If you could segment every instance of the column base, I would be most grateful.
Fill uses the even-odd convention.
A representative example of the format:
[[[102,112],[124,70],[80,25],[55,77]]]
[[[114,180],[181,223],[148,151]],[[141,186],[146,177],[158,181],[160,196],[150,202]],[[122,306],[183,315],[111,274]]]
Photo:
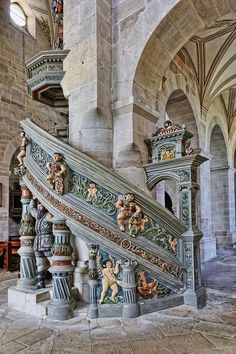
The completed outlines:
[[[216,251],[216,241],[215,237],[211,236],[206,236],[208,237],[203,237],[200,242],[200,248],[201,260],[204,261],[208,261],[216,257],[217,256]]]
[[[232,249],[235,241],[235,234],[234,232],[226,231],[216,231],[215,230],[214,235],[216,239],[217,249]]]
[[[96,304],[91,304],[88,308],[88,310],[87,314],[88,318],[93,319],[98,318],[98,306],[97,308]]]
[[[191,289],[186,290],[184,294],[184,304],[197,307],[198,308],[203,308],[206,304],[207,297],[206,293],[206,289],[204,287],[200,287],[195,291]]]
[[[51,299],[48,305],[48,319],[51,320],[58,321],[62,321],[67,320],[74,317],[74,311],[75,305],[73,301],[72,300],[58,299]]]
[[[35,278],[22,278],[18,279],[16,288],[22,290],[26,289],[35,290],[35,286],[37,282],[37,279]]]
[[[124,303],[123,305],[122,312],[122,316],[126,318],[135,318],[139,316],[140,314],[140,307],[138,303]]]

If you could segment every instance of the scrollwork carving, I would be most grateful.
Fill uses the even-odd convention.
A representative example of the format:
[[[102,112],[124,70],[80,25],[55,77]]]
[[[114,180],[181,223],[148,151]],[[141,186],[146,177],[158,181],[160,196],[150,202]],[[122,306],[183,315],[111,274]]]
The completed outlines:
[[[91,181],[87,178],[77,173],[72,172],[70,176],[69,183],[69,190],[74,194],[82,198],[86,201],[92,204],[96,207],[106,212],[110,216],[115,215],[116,211],[115,203],[117,200],[117,196],[110,192],[97,185]]]

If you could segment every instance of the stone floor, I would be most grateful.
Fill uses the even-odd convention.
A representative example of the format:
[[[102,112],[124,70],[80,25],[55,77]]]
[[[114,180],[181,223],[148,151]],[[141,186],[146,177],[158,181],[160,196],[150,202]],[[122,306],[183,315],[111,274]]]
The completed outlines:
[[[142,316],[136,319],[126,319],[122,318],[90,320],[86,319],[86,308],[79,308],[75,318],[66,322],[53,322],[11,310],[7,308],[7,288],[16,284],[16,279],[12,279],[12,275],[0,275],[0,353],[8,354],[13,353],[67,353],[88,354],[92,353],[101,354],[150,354],[154,353],[169,354],[212,354],[216,353],[229,354],[236,354],[236,251],[219,256],[216,260],[208,262],[203,265],[203,281],[207,287],[208,299],[206,308],[198,310],[192,307],[182,306],[152,314]]]

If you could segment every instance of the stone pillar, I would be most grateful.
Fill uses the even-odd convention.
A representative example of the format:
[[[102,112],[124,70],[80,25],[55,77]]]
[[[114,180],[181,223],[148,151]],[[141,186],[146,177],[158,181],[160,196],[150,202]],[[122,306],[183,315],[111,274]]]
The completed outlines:
[[[20,236],[21,246],[18,251],[18,253],[20,256],[20,278],[17,283],[17,288],[22,289],[26,289],[33,288],[37,281],[36,278],[36,263],[33,248],[33,246],[35,235],[34,219],[30,215],[28,210],[30,201],[32,196],[28,188],[23,184],[21,184],[22,195],[21,199],[22,207],[22,216],[20,232],[21,238]]]
[[[71,50],[67,57],[63,62],[63,66],[65,73],[62,83],[63,92],[65,96],[69,101],[69,141],[71,145],[105,165],[111,168],[112,160],[112,117],[110,104],[111,100],[111,67],[112,57],[111,8],[111,1],[101,0],[92,0],[86,1],[74,0],[72,7],[70,1],[64,1],[64,35],[65,49]]]
[[[148,138],[148,135],[151,135],[155,129],[155,125],[149,121],[151,114],[149,114],[143,109],[138,108],[133,102],[133,100],[122,102],[113,103],[113,127],[114,131],[113,138],[113,166],[116,172],[135,185],[149,194],[146,184],[145,172],[143,168],[144,164],[148,163],[148,150],[144,140]]]
[[[230,179],[232,176],[232,169],[231,172],[228,166],[212,166],[211,169],[211,192],[212,214],[212,230],[215,237],[216,238],[217,248],[220,249],[232,248],[233,240],[232,234],[230,228],[230,214],[229,205],[231,204],[230,199],[233,197],[229,194],[233,192],[230,186]]]
[[[216,257],[216,239],[212,233],[212,226],[211,222],[212,218],[211,209],[211,178],[210,165],[210,161],[206,161],[203,165],[200,166],[200,180],[201,192],[200,190],[199,213],[198,220],[200,228],[203,234],[203,238],[201,240],[201,257],[202,261],[207,261],[211,259]],[[213,156],[208,154],[209,159]]]
[[[183,234],[181,243],[182,247],[181,257],[186,269],[185,282],[186,290],[184,294],[185,304],[192,305],[199,307],[205,306],[206,296],[205,288],[201,285],[201,272],[200,249],[200,241],[202,237],[202,232],[197,228],[197,191],[199,190],[199,186],[197,182],[197,167],[206,160],[200,156],[197,156],[193,164],[189,170],[189,179],[186,179],[184,182],[179,184],[180,196],[180,217],[183,223],[188,227],[188,231]]]
[[[236,220],[235,215],[235,169],[233,168],[229,168],[228,173],[228,191],[229,201],[228,199],[229,207],[229,229],[227,237],[226,243],[229,248],[235,245],[236,240],[236,236],[235,221]]]
[[[124,303],[122,311],[122,315],[123,317],[132,318],[138,317],[140,313],[140,309],[138,303],[137,304],[136,291],[136,286],[137,286],[135,278],[135,267],[137,266],[137,262],[135,261],[126,260],[122,265],[123,274],[122,279],[122,287],[123,293]]]
[[[135,279],[135,269],[137,265],[137,262],[135,261],[126,260],[122,265],[123,274],[122,277],[122,289],[123,293],[124,303],[122,310],[122,316],[131,318],[138,317],[140,313],[140,309],[138,304],[137,302],[136,291],[136,287],[137,285]]]
[[[92,319],[92,318],[96,318],[98,317],[97,296],[97,289],[98,283],[97,276],[98,278],[96,259],[99,246],[95,244],[89,244],[87,245],[89,252],[89,275],[90,281],[89,279],[90,293],[90,304],[88,310],[88,317]]]
[[[53,228],[53,233],[55,238],[54,243],[52,250],[53,255],[51,261],[51,266],[49,269],[53,276],[53,294],[48,306],[48,318],[52,320],[66,320],[73,317],[73,313],[74,305],[72,298],[71,290],[72,286],[72,279],[74,268],[71,262],[72,258],[73,249],[70,244],[70,231],[65,222],[65,219],[58,217],[52,218]]]

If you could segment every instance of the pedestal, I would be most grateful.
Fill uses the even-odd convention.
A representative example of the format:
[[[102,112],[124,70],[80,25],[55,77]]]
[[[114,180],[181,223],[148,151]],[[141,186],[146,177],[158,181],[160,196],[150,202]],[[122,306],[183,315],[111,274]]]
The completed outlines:
[[[200,241],[202,234],[200,230],[196,227],[191,230],[189,230],[182,235],[183,249],[183,262],[185,266],[186,270],[185,281],[186,286],[186,290],[184,293],[184,300],[185,304],[190,305],[196,306],[200,308],[204,307],[206,302],[206,289],[202,286],[201,281],[201,275],[200,252]]]
[[[69,319],[73,317],[74,303],[71,292],[72,284],[72,278],[74,267],[71,263],[72,259],[72,255],[73,249],[70,245],[70,231],[65,222],[65,219],[56,217],[52,219],[53,225],[53,233],[55,237],[55,242],[51,252],[53,253],[51,266],[49,269],[53,276],[53,294],[48,306],[48,319],[53,320],[60,320],[60,321]]]
[[[21,243],[21,247],[19,248],[18,253],[20,256],[20,278],[17,283],[17,288],[22,289],[32,289],[35,285],[37,281],[36,276],[36,262],[33,249],[33,246],[35,235],[34,221],[30,214],[28,209],[31,198],[31,193],[25,185],[21,185],[22,195],[21,201],[22,205],[22,215],[21,226],[19,232],[21,236],[20,239]]]
[[[96,260],[97,254],[99,247],[98,245],[94,244],[87,244],[87,245],[89,252],[89,275],[90,281],[89,279],[90,293],[90,304],[88,310],[88,317],[92,319],[97,318],[98,316],[97,295],[97,290],[98,282],[97,278],[98,276]]]
[[[124,302],[122,311],[122,315],[123,317],[132,318],[138,317],[140,313],[140,309],[139,306],[137,302],[136,293],[136,287],[137,285],[135,279],[135,267],[137,266],[137,262],[128,260],[123,263],[122,265],[123,274],[122,279],[122,286]]]

